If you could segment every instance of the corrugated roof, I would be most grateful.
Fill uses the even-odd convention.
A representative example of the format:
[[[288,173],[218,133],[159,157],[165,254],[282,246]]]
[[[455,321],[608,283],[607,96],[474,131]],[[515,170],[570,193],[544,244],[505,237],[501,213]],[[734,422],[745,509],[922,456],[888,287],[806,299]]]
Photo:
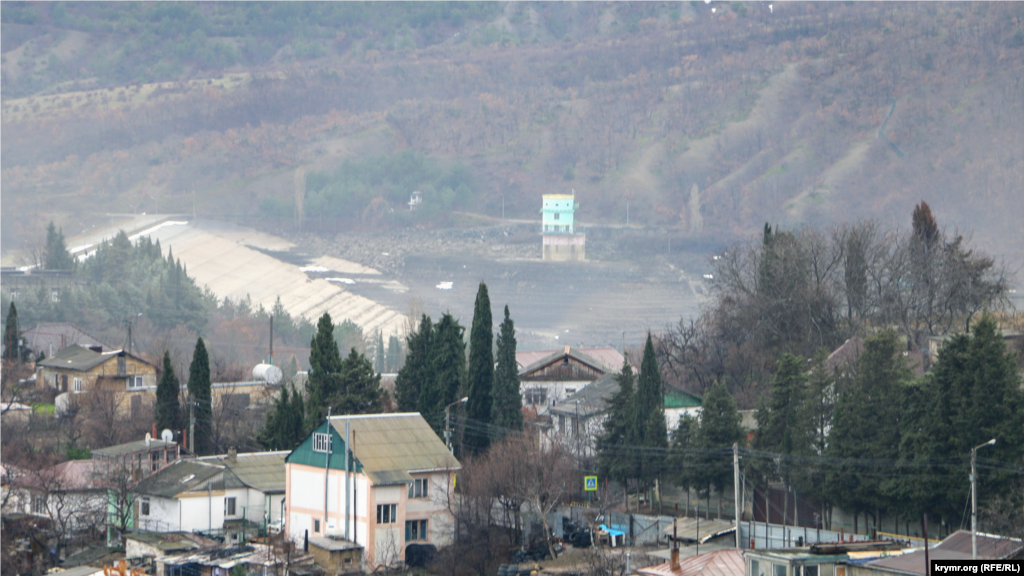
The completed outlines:
[[[230,461],[226,455],[203,458],[199,460],[215,463],[227,467],[238,479],[242,484],[265,493],[284,493],[286,485],[285,470],[285,459],[290,452],[286,451],[272,452],[242,453],[237,455],[234,461]]]
[[[607,409],[610,400],[619,390],[619,385],[615,377],[618,374],[609,372],[579,391],[569,396],[563,401],[551,407],[549,412],[573,415],[577,414],[577,400],[579,403],[579,415],[586,416],[601,413]]]
[[[39,366],[80,371],[87,371],[102,363],[110,358],[110,356],[101,354],[77,345],[72,345],[61,350],[53,356],[42,361],[37,364]]]
[[[617,350],[610,346],[604,346],[602,347],[582,347],[573,349],[603,364],[607,371],[617,370],[622,366],[624,359],[623,355]],[[542,359],[556,353],[564,353],[564,347],[556,350],[525,350],[516,352],[516,361],[521,369]]]
[[[110,457],[117,456],[122,456],[135,453],[161,449],[175,446],[177,443],[154,439],[148,442],[143,440],[126,443],[99,449],[92,450],[92,454]]]
[[[375,484],[406,483],[412,481],[408,472],[459,468],[460,464],[451,454],[441,440],[419,413],[360,415],[331,417],[331,424],[344,439],[345,421],[349,422],[353,434],[352,447],[355,458],[362,464],[364,471]]]
[[[621,360],[619,366],[608,366],[603,362],[593,357],[584,351],[597,351],[607,354],[603,349],[582,349],[572,348],[567,346],[563,349],[551,351],[522,368],[519,373],[520,377],[524,375],[561,360],[567,356],[581,363],[591,367],[603,373],[611,372],[618,369],[621,365]],[[517,363],[519,358],[517,353]]]
[[[178,494],[189,491],[200,486],[206,486],[207,481],[224,472],[224,467],[211,463],[189,460],[182,460],[174,463],[149,476],[143,480],[133,489],[134,493],[167,498],[172,498]]]
[[[745,572],[745,564],[742,551],[737,549],[715,551],[679,560],[679,569],[672,570],[669,563],[639,569],[637,573],[650,576],[743,576]]]
[[[982,533],[977,533],[978,558],[987,559],[1006,559],[1024,549],[1024,544],[1020,539]],[[971,532],[964,530],[958,530],[946,538],[933,549],[938,549],[972,553]]]
[[[736,532],[735,531],[735,526],[730,522],[718,520],[712,520],[683,517],[675,519],[675,533],[677,538],[681,540],[699,540],[702,544],[713,538]],[[673,534],[673,526],[671,525],[663,530],[663,533],[670,535]]]
[[[79,566],[55,572],[49,573],[54,576],[92,576],[92,575],[105,572],[102,568],[97,568],[90,566]]]

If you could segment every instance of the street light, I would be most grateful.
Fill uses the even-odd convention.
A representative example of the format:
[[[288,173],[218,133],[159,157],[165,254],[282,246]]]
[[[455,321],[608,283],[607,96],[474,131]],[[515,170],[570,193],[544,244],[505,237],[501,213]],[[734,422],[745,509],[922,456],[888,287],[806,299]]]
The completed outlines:
[[[450,408],[458,404],[467,402],[469,397],[465,397],[448,405],[445,409],[445,443],[451,453],[452,452],[450,422]]]
[[[995,445],[997,439],[993,439],[971,449],[971,472],[970,476],[972,507],[971,527],[972,547],[972,560],[977,560],[977,529],[976,522],[977,518],[976,511],[977,498],[976,479],[976,450],[983,447],[988,446]]]

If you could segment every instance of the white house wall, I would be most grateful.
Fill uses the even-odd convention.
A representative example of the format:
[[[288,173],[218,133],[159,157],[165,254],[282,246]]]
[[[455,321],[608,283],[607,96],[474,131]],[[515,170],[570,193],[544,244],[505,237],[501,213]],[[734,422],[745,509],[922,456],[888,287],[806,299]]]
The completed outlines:
[[[144,530],[160,532],[169,531],[176,531],[180,529],[179,504],[177,500],[143,495],[135,497],[139,512],[139,528]],[[150,515],[141,515],[141,509],[142,503],[148,498]]]
[[[218,529],[223,527],[224,517],[224,491],[214,491],[210,493],[194,492],[179,496],[181,507],[181,530],[188,531]]]

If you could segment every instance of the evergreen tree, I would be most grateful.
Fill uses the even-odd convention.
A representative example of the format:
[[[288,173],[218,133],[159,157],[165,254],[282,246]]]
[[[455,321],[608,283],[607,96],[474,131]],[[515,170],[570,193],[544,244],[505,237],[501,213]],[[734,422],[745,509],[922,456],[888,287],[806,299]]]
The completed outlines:
[[[490,427],[492,420],[492,386],[494,381],[493,326],[490,302],[486,283],[480,282],[475,304],[473,321],[470,334],[470,349],[467,379],[468,387],[467,417],[472,420],[473,427],[467,430],[465,440],[467,447],[474,452],[483,451],[490,443]]]
[[[402,346],[398,337],[394,335],[389,336],[386,361],[387,363],[387,371],[390,373],[395,373],[399,371],[403,364],[402,361]]]
[[[18,353],[20,333],[18,323],[18,315],[17,310],[13,301],[11,301],[5,323],[3,340],[4,348],[4,359],[11,361],[19,361]]]
[[[195,435],[193,439],[196,453],[200,455],[210,454],[214,448],[212,444],[212,408],[211,379],[208,354],[203,340],[200,336],[197,341],[189,371],[188,391],[194,404],[195,424]]]
[[[803,431],[798,413],[803,401],[806,380],[804,363],[796,356],[786,353],[779,359],[776,373],[771,380],[767,398],[760,405],[756,413],[758,427],[754,439],[754,447],[763,451],[792,455],[801,441]],[[773,462],[770,468],[761,472],[767,480],[778,476],[788,487],[791,479],[788,462],[783,459],[776,468]]]
[[[945,461],[950,463],[924,478],[913,478],[908,474],[893,479],[888,486],[908,517],[925,512],[952,521],[960,519],[963,494],[969,490],[967,477],[970,449],[995,437],[997,443],[978,452],[978,456],[991,462],[990,466],[979,468],[979,481],[986,487],[978,496],[987,499],[1010,493],[1009,475],[990,469],[996,466],[1014,467],[1024,454],[1024,395],[1021,391],[1014,355],[1009,352],[992,316],[985,314],[976,325],[972,335],[957,335],[946,341],[930,374],[912,390],[911,404],[918,406],[904,421],[899,461],[913,471],[923,464]]]
[[[676,480],[681,488],[698,488],[695,461],[698,438],[699,420],[685,413],[679,420],[677,427],[673,434],[667,465],[669,475]]]
[[[57,230],[52,220],[47,227],[46,252],[46,256],[44,267],[47,270],[73,270],[75,267],[75,260],[68,250],[62,230]]]
[[[329,404],[332,408],[335,415],[365,414],[372,414],[381,412],[381,401],[380,374],[375,371],[369,359],[352,347],[349,356],[342,361],[338,381],[339,385],[333,396],[329,398]]]
[[[374,369],[379,373],[385,372],[386,368],[385,352],[382,331],[378,330],[378,333],[375,344],[375,356]]]
[[[504,319],[500,326],[500,330],[497,340],[497,364],[494,376],[492,415],[493,424],[500,430],[522,431],[523,427],[522,398],[518,373],[518,365],[516,359],[516,341],[514,323],[509,314],[508,305],[504,310]]]
[[[307,432],[314,430],[326,417],[330,399],[334,397],[340,388],[339,379],[342,368],[342,362],[337,344],[334,338],[334,327],[330,314],[325,312],[318,321],[316,333],[311,341],[310,368],[306,382],[308,401],[305,417],[305,428]]]
[[[291,409],[288,413],[288,417],[284,422],[284,427],[288,437],[292,443],[293,448],[297,446],[304,440],[307,435],[305,424],[305,404],[302,394],[296,390],[294,384],[291,388]]]
[[[660,476],[665,460],[663,449],[667,447],[667,435],[664,412],[664,394],[657,360],[654,350],[651,334],[648,333],[641,364],[633,410],[634,423],[631,433],[627,436],[634,439],[630,444],[642,448],[638,462],[637,477],[645,483],[652,482]]]
[[[604,425],[604,432],[597,438],[598,467],[599,475],[624,483],[635,476],[636,469],[635,452],[625,447],[629,438],[629,433],[635,419],[633,413],[635,389],[635,378],[626,357],[619,372],[615,377],[619,389],[610,400]]]
[[[826,454],[828,443],[828,434],[832,426],[835,398],[836,376],[830,373],[825,363],[827,352],[820,352],[814,357],[804,392],[803,401],[797,412],[797,441],[794,447],[794,454],[811,458],[820,458]],[[801,493],[821,504],[822,511],[831,509],[827,498],[826,476],[822,467],[814,463],[789,470]]]
[[[432,379],[423,383],[419,399],[419,411],[437,433],[442,436],[444,429],[444,416],[445,408],[457,400],[459,392],[464,389],[466,365],[465,346],[463,339],[464,330],[450,313],[445,313],[436,326],[431,351],[428,357],[431,364]]]
[[[699,453],[693,460],[693,484],[707,494],[712,486],[720,492],[733,481],[732,444],[744,442],[745,435],[741,426],[736,401],[722,382],[715,382],[704,396],[702,402],[702,410],[694,444]]]
[[[431,358],[434,335],[434,329],[430,317],[424,314],[421,319],[418,329],[407,335],[407,359],[396,376],[395,393],[398,412],[417,412],[420,408],[420,399],[421,389],[428,383],[433,382],[433,366]]]
[[[174,372],[169,351],[165,351],[163,362],[163,372],[157,386],[156,395],[155,417],[157,429],[161,431],[165,429],[176,431],[181,429],[181,410],[179,401],[180,391],[180,383]]]
[[[900,442],[900,424],[906,387],[913,376],[900,353],[901,347],[897,334],[892,331],[885,331],[865,339],[864,350],[858,360],[856,377],[840,391],[835,408],[833,428],[829,434],[829,457],[841,459],[897,459]],[[883,478],[871,469],[844,462],[832,468],[826,479],[831,499],[850,512],[875,514],[878,510],[894,507],[883,491]]]
[[[304,438],[304,419],[302,397],[293,387],[289,395],[289,386],[283,385],[279,396],[273,408],[267,412],[265,425],[256,437],[256,441],[267,450],[292,450],[301,443]]]

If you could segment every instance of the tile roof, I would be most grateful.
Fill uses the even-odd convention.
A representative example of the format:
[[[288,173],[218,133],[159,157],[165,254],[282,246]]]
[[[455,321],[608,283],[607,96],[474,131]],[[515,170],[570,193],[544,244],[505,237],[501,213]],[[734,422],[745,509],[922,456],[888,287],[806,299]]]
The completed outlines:
[[[742,551],[737,549],[727,549],[694,556],[680,560],[678,569],[673,570],[668,563],[637,570],[638,573],[647,576],[743,576],[745,572],[745,564]]]
[[[460,464],[451,454],[441,440],[419,413],[360,415],[331,417],[330,423],[344,439],[345,421],[349,422],[353,434],[352,449],[355,457],[363,467],[364,471],[376,485],[409,483],[411,479],[409,472],[460,468]]]

